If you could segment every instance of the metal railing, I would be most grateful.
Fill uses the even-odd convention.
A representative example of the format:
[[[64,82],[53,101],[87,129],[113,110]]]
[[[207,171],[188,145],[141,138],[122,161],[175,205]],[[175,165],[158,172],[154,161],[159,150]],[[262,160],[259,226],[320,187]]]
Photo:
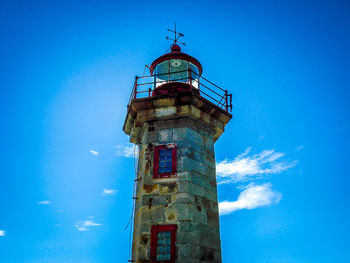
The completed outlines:
[[[197,90],[200,96],[208,100],[225,111],[230,112],[232,111],[232,94],[229,94],[228,91],[223,89],[190,69],[185,70],[165,73],[140,77],[136,76],[131,94],[128,105],[135,99],[154,97],[156,93],[155,91],[161,89],[162,85],[176,82],[188,84],[192,90]]]

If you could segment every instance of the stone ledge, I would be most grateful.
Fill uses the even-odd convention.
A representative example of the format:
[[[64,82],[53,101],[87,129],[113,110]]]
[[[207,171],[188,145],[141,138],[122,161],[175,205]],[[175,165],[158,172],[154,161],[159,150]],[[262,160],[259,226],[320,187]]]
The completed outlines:
[[[174,95],[170,95],[164,98],[155,97],[138,99],[134,99],[129,106],[127,115],[124,124],[123,129],[126,134],[130,135],[130,141],[134,143],[140,143],[140,134],[144,123],[151,121],[171,119],[186,117],[196,120],[200,120],[207,125],[214,129],[214,142],[220,137],[224,130],[225,125],[227,124],[232,117],[232,115],[200,96],[194,93],[181,96]]]

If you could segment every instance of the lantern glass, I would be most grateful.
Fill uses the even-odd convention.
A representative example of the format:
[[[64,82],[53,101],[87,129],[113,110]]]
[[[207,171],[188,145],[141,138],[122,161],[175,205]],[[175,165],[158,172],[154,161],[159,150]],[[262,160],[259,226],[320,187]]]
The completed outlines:
[[[190,62],[186,60],[180,59],[172,59],[159,63],[155,68],[155,76],[154,74],[155,87],[159,87],[163,84],[170,82],[178,82],[191,83],[193,87],[198,89],[199,85],[198,80],[199,82],[199,71],[197,66]]]

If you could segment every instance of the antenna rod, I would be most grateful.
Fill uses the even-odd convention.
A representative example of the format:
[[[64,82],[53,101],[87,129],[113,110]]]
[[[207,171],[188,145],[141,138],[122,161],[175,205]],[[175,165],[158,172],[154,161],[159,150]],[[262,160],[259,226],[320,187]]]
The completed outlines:
[[[181,37],[184,37],[184,34],[179,32],[177,32],[176,23],[174,25],[174,30],[170,29],[166,29],[169,31],[174,33],[174,37],[173,39],[167,36],[166,38],[167,40],[171,40],[175,43],[172,44],[175,45],[178,43],[185,45],[185,43],[178,41]]]

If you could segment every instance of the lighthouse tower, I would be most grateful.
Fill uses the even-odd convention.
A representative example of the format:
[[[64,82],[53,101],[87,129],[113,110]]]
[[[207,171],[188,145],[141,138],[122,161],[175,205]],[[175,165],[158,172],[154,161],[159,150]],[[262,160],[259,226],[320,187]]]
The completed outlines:
[[[131,262],[174,263],[221,262],[221,253],[214,144],[224,131],[225,126],[231,118],[232,95],[202,76],[202,66],[197,59],[181,51],[178,39],[184,35],[175,31],[175,37],[170,52],[158,58],[150,65],[150,76],[136,77],[128,107],[123,130],[130,137],[130,141],[139,147],[138,160],[135,182],[135,196],[134,225]]]

